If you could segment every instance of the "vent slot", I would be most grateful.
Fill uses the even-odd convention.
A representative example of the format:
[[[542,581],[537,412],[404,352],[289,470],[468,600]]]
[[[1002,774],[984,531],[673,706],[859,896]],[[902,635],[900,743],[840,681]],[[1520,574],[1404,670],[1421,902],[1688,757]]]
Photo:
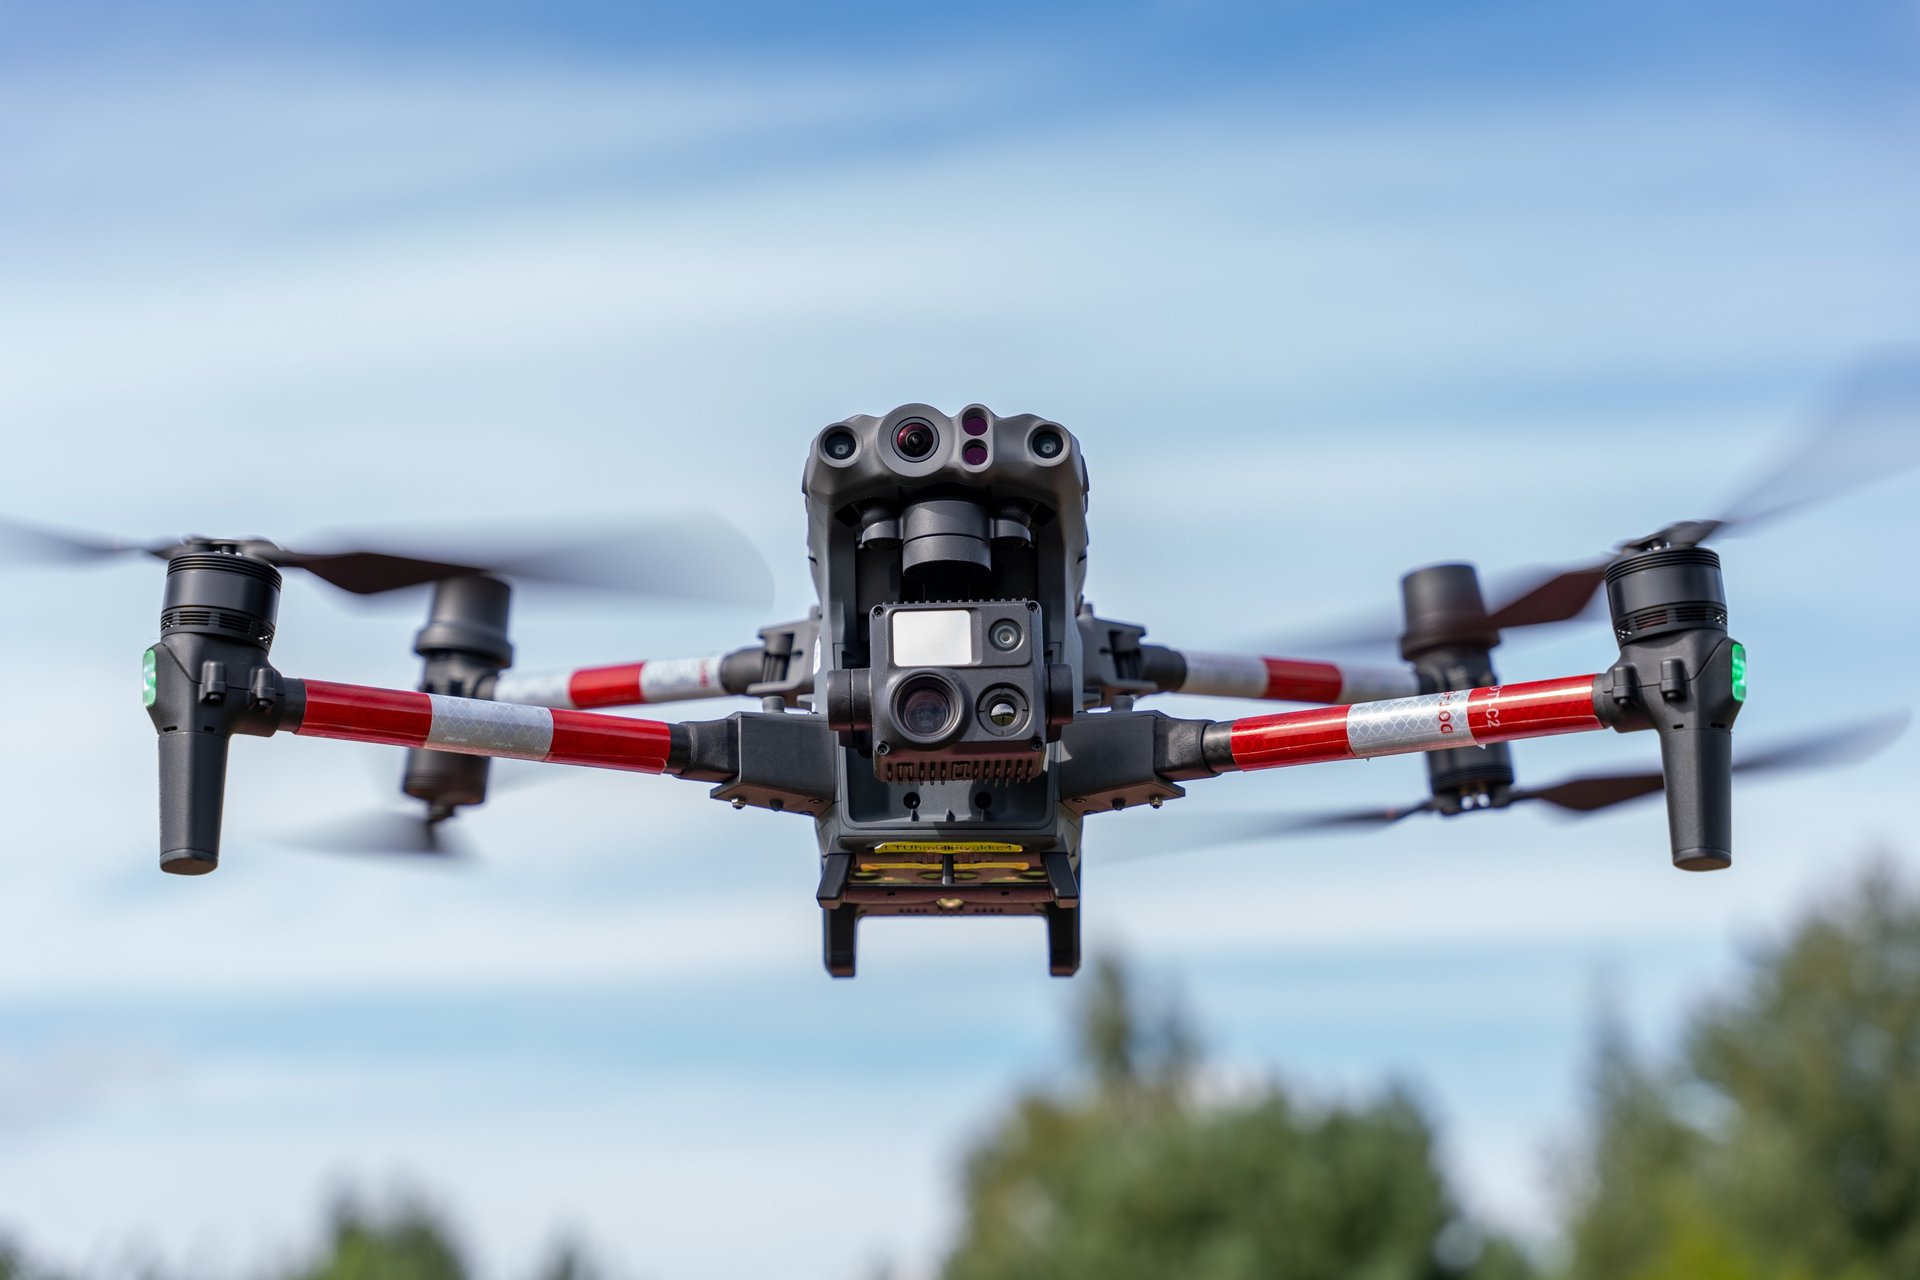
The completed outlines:
[[[1034,752],[1029,755],[955,760],[900,760],[881,756],[877,761],[879,779],[889,783],[926,783],[956,781],[977,781],[992,784],[1005,784],[1031,781],[1039,772],[1042,753]]]
[[[1645,609],[1626,615],[1615,627],[1617,638],[1624,640],[1640,632],[1672,623],[1693,624],[1725,625],[1728,617],[1726,609],[1714,604],[1686,604]]]
[[[162,611],[161,632],[185,628],[220,631],[265,645],[271,642],[275,630],[270,624],[246,614],[224,610],[193,606],[177,606]]]

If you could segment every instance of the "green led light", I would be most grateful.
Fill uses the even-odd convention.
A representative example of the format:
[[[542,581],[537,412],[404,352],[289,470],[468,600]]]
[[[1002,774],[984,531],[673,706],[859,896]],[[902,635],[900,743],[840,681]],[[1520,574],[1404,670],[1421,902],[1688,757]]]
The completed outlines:
[[[1747,669],[1746,652],[1743,645],[1736,642],[1732,647],[1731,659],[1732,693],[1737,702],[1745,702],[1747,687],[1746,681]]]
[[[157,699],[157,674],[155,649],[149,648],[143,655],[143,704],[148,707],[152,707]]]

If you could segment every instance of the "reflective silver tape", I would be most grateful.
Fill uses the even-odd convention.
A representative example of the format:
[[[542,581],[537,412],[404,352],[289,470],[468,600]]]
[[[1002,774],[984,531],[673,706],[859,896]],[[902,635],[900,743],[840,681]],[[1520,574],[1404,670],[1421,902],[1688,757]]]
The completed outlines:
[[[1342,682],[1339,703],[1357,703],[1409,697],[1419,693],[1419,678],[1410,666],[1397,668],[1378,666],[1349,667],[1343,664],[1340,668]]]
[[[1181,651],[1186,663],[1186,675],[1178,691],[1189,694],[1231,697],[1260,698],[1265,695],[1269,679],[1266,663],[1262,658],[1242,655]]]
[[[492,696],[494,702],[574,709],[570,694],[571,671],[555,672],[513,673],[504,671],[497,677]]]
[[[545,707],[515,705],[429,694],[432,707],[432,721],[425,746],[466,753],[544,761],[550,751],[554,719]]]
[[[720,683],[720,657],[716,655],[692,659],[645,661],[640,672],[639,687],[642,701],[651,703],[719,696],[725,695]]]
[[[1364,757],[1432,749],[1437,747],[1475,745],[1467,720],[1467,707],[1470,691],[1455,691],[1353,705],[1347,716],[1348,746],[1355,756]]]

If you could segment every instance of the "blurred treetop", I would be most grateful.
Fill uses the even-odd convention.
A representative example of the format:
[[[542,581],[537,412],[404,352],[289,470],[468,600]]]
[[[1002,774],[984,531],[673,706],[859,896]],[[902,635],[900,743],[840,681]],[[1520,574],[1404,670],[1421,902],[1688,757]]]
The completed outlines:
[[[995,1280],[1043,1276],[1053,1280],[1287,1280],[1332,1277],[1390,1280],[1524,1277],[1532,1271],[1510,1243],[1488,1240],[1462,1217],[1433,1159],[1431,1130],[1417,1107],[1399,1092],[1364,1106],[1303,1107],[1274,1084],[1208,1099],[1196,1041],[1176,1005],[1148,1008],[1117,963],[1096,966],[1074,1028],[1080,1079],[1065,1093],[1029,1092],[971,1156],[965,1168],[965,1222],[946,1269],[947,1280]]]

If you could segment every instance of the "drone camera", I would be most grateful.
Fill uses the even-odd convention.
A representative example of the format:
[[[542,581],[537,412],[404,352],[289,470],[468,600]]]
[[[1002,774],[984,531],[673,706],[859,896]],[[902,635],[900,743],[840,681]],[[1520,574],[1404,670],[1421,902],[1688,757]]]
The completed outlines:
[[[1021,781],[1035,775],[1050,728],[1046,721],[1048,672],[1041,647],[1034,642],[1039,606],[1035,601],[997,601],[974,604],[900,604],[876,606],[871,623],[870,715],[861,718],[871,726],[876,773],[885,781],[907,782],[974,778],[990,781]]]
[[[905,421],[896,428],[894,435],[894,446],[900,456],[912,462],[918,462],[932,454],[939,442],[939,436],[933,424],[918,418]]]

